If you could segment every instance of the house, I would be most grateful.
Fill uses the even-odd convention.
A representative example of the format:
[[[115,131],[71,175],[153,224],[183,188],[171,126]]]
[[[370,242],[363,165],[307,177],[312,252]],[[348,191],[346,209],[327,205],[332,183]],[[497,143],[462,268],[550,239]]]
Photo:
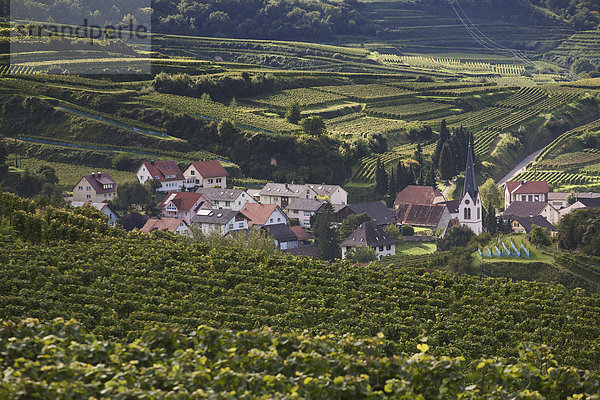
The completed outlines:
[[[328,200],[332,204],[339,204],[343,205],[347,204],[347,197],[348,193],[340,186],[336,185],[327,185],[323,184],[319,185],[315,184],[306,184],[307,187],[316,192],[318,200]]]
[[[158,206],[165,217],[176,218],[181,218],[189,225],[198,211],[202,209],[212,209],[213,205],[203,194],[190,192],[170,192]]]
[[[90,206],[95,208],[104,214],[108,219],[108,225],[112,227],[115,226],[119,217],[115,210],[108,203],[102,202],[90,202],[74,200],[70,203],[72,207],[77,207]]]
[[[381,201],[376,201],[374,202],[363,203],[357,204],[347,205],[343,207],[336,212],[337,219],[341,223],[348,215],[367,213],[376,226],[379,226],[391,224],[396,224],[396,214],[394,210],[390,209]]]
[[[225,235],[230,232],[248,229],[249,218],[239,211],[227,209],[219,210],[211,210],[204,209],[196,211],[196,215],[192,219],[192,226],[198,228],[201,233],[206,234],[213,232],[217,232],[223,235]]]
[[[517,201],[540,202],[548,202],[549,198],[548,196],[550,191],[547,182],[543,181],[518,181],[514,182],[506,182],[505,187],[505,210],[509,207],[512,202]]]
[[[318,194],[308,186],[304,185],[281,183],[267,183],[260,192],[260,204],[277,204],[283,209],[287,208],[291,200],[300,198],[307,199],[317,199]]]
[[[569,206],[567,199],[570,195],[569,193],[559,192],[549,192],[548,195],[548,203],[552,205],[556,210],[561,210],[559,209],[565,208]]]
[[[346,238],[340,245],[342,252],[342,259],[346,259],[346,253],[350,250],[360,246],[367,246],[374,249],[379,259],[385,256],[391,255],[395,255],[396,251],[395,247],[397,242],[384,232],[382,227],[377,225],[372,221],[362,223],[348,238]]]
[[[249,218],[248,227],[256,226],[261,226],[279,224],[288,222],[289,218],[277,204],[267,204],[247,203],[242,207],[241,211],[245,216]]]
[[[600,208],[600,197],[576,197],[577,201],[573,204],[559,211],[560,215],[560,219],[566,215],[574,211],[579,209],[596,208]]]
[[[200,161],[191,163],[184,171],[183,175],[185,179],[185,187],[188,188],[200,187],[205,188],[227,188],[227,178],[229,174],[218,160],[210,160],[208,161]]]
[[[196,193],[202,193],[208,200],[212,202],[215,209],[230,209],[238,211],[247,203],[257,203],[248,193],[241,189],[210,188],[205,188],[201,187],[196,190]]]
[[[558,223],[561,217],[559,212],[551,203],[541,202],[531,202],[515,201],[501,214],[504,216],[517,216],[522,217],[540,215],[544,217],[548,221],[553,224]]]
[[[307,227],[311,226],[310,220],[311,216],[318,212],[325,202],[324,200],[320,200],[299,198],[295,198],[290,202],[286,208],[289,217],[292,218],[298,219],[301,226]]]
[[[183,219],[179,218],[150,218],[140,230],[141,232],[150,233],[154,231],[167,231],[178,234],[186,236],[191,236],[191,231],[187,223]]]
[[[258,204],[260,201],[260,195],[261,189],[251,188],[249,189],[247,189],[246,191]]]
[[[434,204],[430,205],[416,204],[401,204],[397,211],[397,222],[403,225],[410,225],[416,227],[427,228],[431,229],[435,232],[439,228],[443,228],[447,227],[451,217],[447,206],[443,204]]]
[[[117,186],[115,182],[108,173],[104,173],[98,172],[99,173],[83,176],[73,190],[73,200],[77,201],[92,202],[104,202],[112,200],[116,197],[116,190]]]
[[[153,180],[160,182],[161,186],[156,190],[161,192],[179,191],[183,189],[184,185],[184,177],[179,167],[175,161],[169,160],[171,161],[155,161],[145,162],[141,165],[136,173],[136,175],[140,183],[144,184],[146,181]]]
[[[477,235],[483,231],[483,217],[481,197],[476,183],[473,159],[473,153],[470,141],[469,141],[467,152],[467,160],[464,184],[458,207],[458,220],[459,224],[468,226]]]
[[[309,245],[312,240],[314,239],[312,235],[307,232],[303,227],[299,226],[291,226],[290,228],[296,235],[300,246],[301,245]]]
[[[460,200],[448,200],[450,201],[446,201],[438,203],[446,206],[448,210],[450,215],[450,219],[456,219],[458,222],[458,216],[459,210]]]
[[[524,233],[530,234],[531,228],[535,225],[540,227],[546,229],[551,236],[555,236],[557,232],[556,228],[547,220],[543,216],[539,215],[524,217],[514,216],[510,216],[509,218],[513,232]]]
[[[264,230],[273,238],[275,244],[279,250],[286,250],[298,248],[299,244],[297,235],[284,223],[278,223],[280,224],[265,225],[260,228]]]
[[[432,187],[428,186],[423,186],[409,185],[396,195],[394,203],[394,209],[397,210],[401,205],[406,204],[431,205],[446,201],[446,200],[443,194]]]

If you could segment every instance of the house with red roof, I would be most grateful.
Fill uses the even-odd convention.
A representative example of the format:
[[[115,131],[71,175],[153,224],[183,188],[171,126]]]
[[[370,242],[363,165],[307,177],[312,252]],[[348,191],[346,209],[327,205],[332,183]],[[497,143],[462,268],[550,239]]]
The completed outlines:
[[[241,208],[241,213],[249,218],[248,227],[256,226],[261,227],[266,225],[285,224],[290,220],[288,217],[277,204],[269,204],[247,203]]]
[[[409,185],[397,194],[394,203],[394,209],[397,210],[402,205],[410,204],[419,205],[431,205],[447,201],[442,193],[430,186],[423,186]]]
[[[196,214],[201,210],[209,210],[213,208],[213,205],[203,194],[191,192],[170,192],[157,207],[162,210],[162,214],[166,217],[173,218],[181,218],[189,225]]]
[[[209,160],[207,161],[200,161],[191,163],[184,171],[183,175],[185,179],[185,186],[187,189],[197,187],[206,188],[227,188],[227,177],[230,175],[218,160]]]
[[[548,183],[544,181],[515,181],[505,183],[505,210],[515,201],[530,202],[539,202],[548,203],[548,195],[550,191]]]
[[[191,231],[187,223],[183,219],[179,218],[150,218],[140,230],[141,232],[150,233],[154,231],[168,231],[173,233],[180,234],[186,236],[191,236]]]
[[[115,182],[108,173],[97,172],[90,175],[83,176],[74,188],[73,191],[73,200],[87,202],[105,202],[114,199],[116,196],[116,188],[117,186]]]
[[[161,183],[161,186],[156,190],[166,192],[183,190],[184,185],[184,177],[179,167],[175,161],[171,160],[166,161],[162,160],[160,161],[156,161],[144,162],[140,167],[136,173],[139,182],[143,184],[147,181],[151,180],[155,180]]]

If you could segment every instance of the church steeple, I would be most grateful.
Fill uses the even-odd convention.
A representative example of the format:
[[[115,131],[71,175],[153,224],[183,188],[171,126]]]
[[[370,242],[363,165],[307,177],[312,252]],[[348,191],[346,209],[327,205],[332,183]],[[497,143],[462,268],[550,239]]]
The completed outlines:
[[[467,159],[465,177],[464,185],[461,198],[468,192],[473,200],[477,199],[478,188],[476,183],[474,166],[473,161],[473,152],[471,146],[471,142],[469,141],[467,152]]]

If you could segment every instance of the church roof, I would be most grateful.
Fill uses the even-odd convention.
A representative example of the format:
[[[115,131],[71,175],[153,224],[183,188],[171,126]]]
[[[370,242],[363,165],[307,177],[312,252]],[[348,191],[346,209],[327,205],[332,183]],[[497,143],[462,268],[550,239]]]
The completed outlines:
[[[476,183],[474,166],[473,157],[473,152],[471,147],[471,143],[469,143],[467,153],[467,161],[466,168],[464,185],[461,198],[468,192],[473,200],[477,199],[478,188]]]

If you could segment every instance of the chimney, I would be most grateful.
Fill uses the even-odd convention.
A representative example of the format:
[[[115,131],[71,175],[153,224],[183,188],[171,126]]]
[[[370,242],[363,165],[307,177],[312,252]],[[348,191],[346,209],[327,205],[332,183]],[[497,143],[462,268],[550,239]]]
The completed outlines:
[[[151,162],[152,167],[153,166],[155,165],[155,161],[153,159]]]
[[[95,178],[95,174],[93,172],[91,175],[92,178]]]
[[[97,175],[98,179],[101,178],[101,172],[99,171],[98,170]]]

